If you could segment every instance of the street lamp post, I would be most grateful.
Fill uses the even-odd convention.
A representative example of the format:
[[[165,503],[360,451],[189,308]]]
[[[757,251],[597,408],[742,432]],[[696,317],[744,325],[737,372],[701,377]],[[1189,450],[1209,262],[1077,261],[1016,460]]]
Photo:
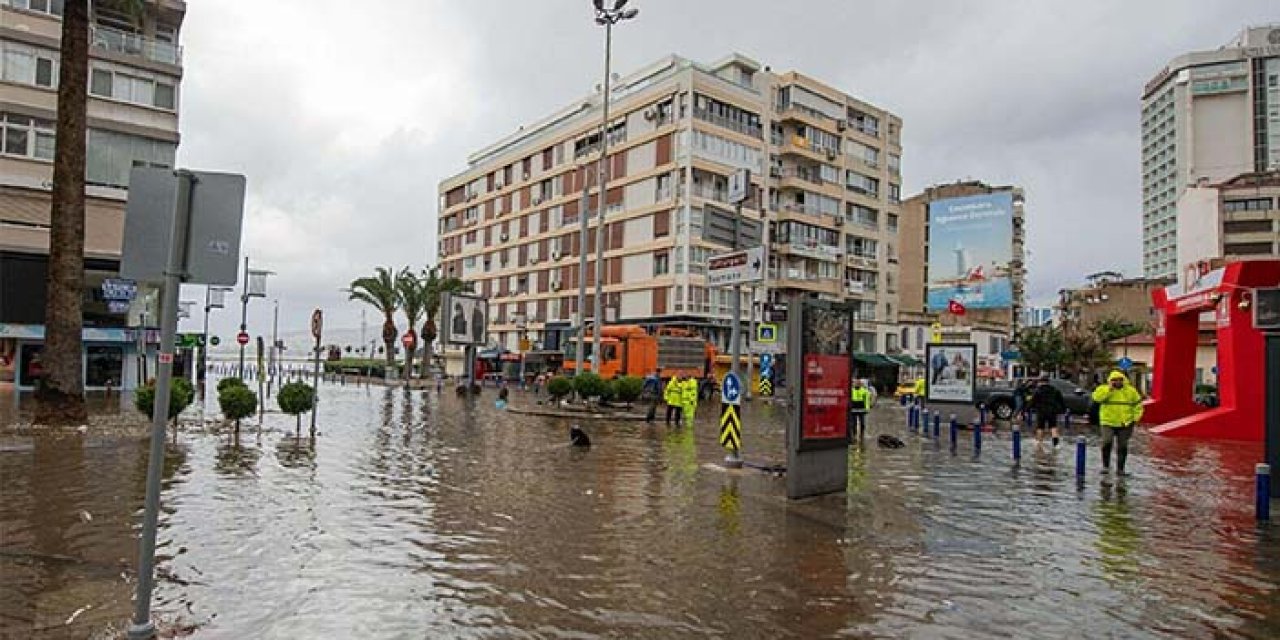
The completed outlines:
[[[634,18],[638,13],[637,9],[623,9],[629,0],[616,0],[611,10],[604,7],[604,0],[594,0],[597,25],[604,26],[606,31],[601,133],[601,150],[598,165],[598,209],[596,235],[595,292],[593,310],[595,328],[592,355],[592,371],[600,373],[601,344],[603,321],[603,263],[605,250],[604,223],[607,194],[607,160],[609,129],[609,113],[611,82],[611,55],[612,27],[619,22]]]
[[[209,345],[209,312],[213,309],[224,309],[224,294],[234,289],[230,287],[207,286],[204,310],[203,335],[203,342],[200,353],[199,371],[197,375],[199,380],[204,380],[207,365],[207,353]]]
[[[242,305],[242,316],[240,326],[240,332],[244,334],[247,330],[247,307],[250,297],[266,297],[265,283],[266,277],[273,274],[269,271],[261,270],[250,270],[249,265],[249,257],[245,256],[245,278],[243,286],[241,299]],[[245,354],[245,348],[247,343],[240,343],[239,348],[238,377],[244,380]],[[254,279],[259,279],[260,284],[253,284]]]

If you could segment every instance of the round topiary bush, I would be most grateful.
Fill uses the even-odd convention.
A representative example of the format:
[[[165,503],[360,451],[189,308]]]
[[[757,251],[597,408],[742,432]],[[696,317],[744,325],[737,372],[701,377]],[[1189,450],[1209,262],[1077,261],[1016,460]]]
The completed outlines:
[[[635,376],[623,376],[614,380],[613,383],[615,390],[615,400],[629,404],[637,400],[641,395],[643,391],[644,383],[643,379]]]
[[[241,379],[237,377],[227,377],[219,380],[216,387],[217,392],[220,394],[227,388],[233,386],[238,386],[243,388],[247,388],[246,383]]]
[[[571,394],[574,389],[574,385],[570,378],[559,376],[551,379],[547,384],[546,388],[549,395],[555,400],[561,399]]]
[[[239,423],[241,419],[252,416],[257,408],[257,395],[244,386],[229,385],[218,394],[218,401],[225,419],[235,420],[236,435],[239,433]]]
[[[316,398],[315,388],[301,381],[296,381],[285,384],[280,388],[277,399],[280,409],[287,414],[295,416],[297,422],[296,428],[300,433],[300,426],[301,414],[314,409]]]
[[[583,399],[602,396],[605,392],[606,383],[599,375],[589,372],[585,372],[577,374],[573,379],[573,387],[578,396]]]
[[[184,378],[173,378],[171,382],[168,414],[167,420],[175,420],[179,414],[194,401],[195,391],[190,382]],[[139,411],[148,416],[153,416],[156,391],[155,382],[151,381],[144,386],[137,389],[135,393],[135,406]]]

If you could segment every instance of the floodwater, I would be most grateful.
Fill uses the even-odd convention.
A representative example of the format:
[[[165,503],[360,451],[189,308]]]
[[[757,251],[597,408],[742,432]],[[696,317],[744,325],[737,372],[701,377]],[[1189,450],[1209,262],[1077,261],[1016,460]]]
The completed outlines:
[[[865,445],[851,449],[848,493],[788,503],[783,479],[757,471],[730,473],[713,468],[724,452],[715,444],[716,407],[704,404],[695,431],[634,423],[585,423],[594,445],[585,451],[567,447],[569,422],[496,410],[492,389],[472,407],[450,394],[325,384],[317,441],[295,440],[293,418],[269,412],[262,426],[245,424],[238,446],[225,435],[186,431],[169,450],[164,487],[156,610],[161,618],[195,626],[195,638],[397,638],[980,637],[1280,638],[1280,526],[1254,523],[1251,472],[1261,447],[1138,440],[1130,480],[1106,486],[1093,468],[1083,486],[1076,485],[1071,448],[1040,453],[1029,440],[1022,466],[1011,466],[1008,438],[987,434],[978,457],[965,431],[956,450],[910,434],[896,405],[876,409]],[[146,442],[74,436],[0,439],[0,638],[95,637],[122,627],[128,617],[145,467]],[[744,436],[748,462],[782,463],[784,407],[756,403],[749,406]],[[907,440],[902,450],[876,447],[876,434],[893,433]],[[516,407],[531,401],[515,393]]]

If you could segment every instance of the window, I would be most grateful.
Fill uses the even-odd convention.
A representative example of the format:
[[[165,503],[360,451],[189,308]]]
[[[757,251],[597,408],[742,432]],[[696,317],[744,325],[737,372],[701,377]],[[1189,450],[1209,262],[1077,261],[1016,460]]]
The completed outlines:
[[[850,223],[873,229],[878,229],[879,225],[878,211],[874,209],[853,203],[846,203],[846,216]]]
[[[847,241],[847,251],[852,255],[863,258],[876,259],[877,255],[878,244],[876,240],[857,236],[850,236]]]
[[[56,62],[59,56],[55,52],[12,43],[4,43],[2,78],[9,82],[52,88],[56,86]]]
[[[879,180],[875,178],[869,177],[853,171],[846,171],[846,187],[851,191],[872,197],[878,197],[879,189]]]
[[[654,265],[653,276],[659,276],[669,274],[670,263],[669,265],[670,259],[669,252],[665,251],[654,253]]]
[[[695,94],[694,101],[694,117],[743,134],[758,138],[762,137],[760,118],[757,114],[700,94]]]
[[[887,214],[886,219],[886,227],[887,231],[896,233],[898,230],[898,214]]]
[[[806,145],[817,152],[840,153],[840,137],[829,132],[809,126],[802,125],[797,128],[797,136],[803,138]]]
[[[8,0],[7,4],[14,8],[27,10],[57,16],[63,16],[64,0]]]
[[[1269,233],[1272,231],[1272,222],[1269,220],[1241,220],[1239,221],[1227,221],[1223,223],[1223,231],[1226,233]]]
[[[850,121],[854,128],[864,133],[878,138],[879,119],[874,116],[865,113],[855,109],[849,109],[848,116]]]
[[[114,99],[130,103],[172,110],[176,107],[175,86],[171,83],[131,74],[120,73],[106,68],[96,67],[91,70],[90,93],[95,96]]]
[[[901,169],[901,157],[896,154],[888,154],[888,162],[887,162],[889,171],[893,174],[899,174]]]
[[[859,160],[868,166],[875,167],[879,167],[879,150],[873,147],[858,142],[853,140],[847,140],[846,153],[855,160]]]
[[[15,114],[0,114],[0,126],[3,132],[0,142],[4,154],[46,160],[53,160],[55,147],[54,122]]]
[[[1225,211],[1229,212],[1240,211],[1263,211],[1271,209],[1271,198],[1250,198],[1252,199],[1229,200],[1225,201],[1223,206]]]
[[[900,185],[890,183],[889,188],[889,193],[888,197],[890,203],[895,204],[900,204]]]
[[[695,130],[693,134],[693,147],[695,154],[706,158],[733,166],[759,171],[762,166],[762,159],[761,152],[756,148],[718,136]]]

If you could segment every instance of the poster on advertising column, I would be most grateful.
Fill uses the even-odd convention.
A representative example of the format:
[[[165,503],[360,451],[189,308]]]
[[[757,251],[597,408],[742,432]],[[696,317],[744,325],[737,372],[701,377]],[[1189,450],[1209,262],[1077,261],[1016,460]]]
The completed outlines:
[[[926,344],[926,365],[927,369],[926,396],[928,402],[952,402],[970,404],[974,401],[976,358],[976,344],[953,344]]]
[[[824,441],[844,445],[848,431],[848,406],[852,364],[852,311],[841,304],[829,308],[811,308],[805,314],[802,341],[802,418],[801,441],[809,446],[818,445]]]

